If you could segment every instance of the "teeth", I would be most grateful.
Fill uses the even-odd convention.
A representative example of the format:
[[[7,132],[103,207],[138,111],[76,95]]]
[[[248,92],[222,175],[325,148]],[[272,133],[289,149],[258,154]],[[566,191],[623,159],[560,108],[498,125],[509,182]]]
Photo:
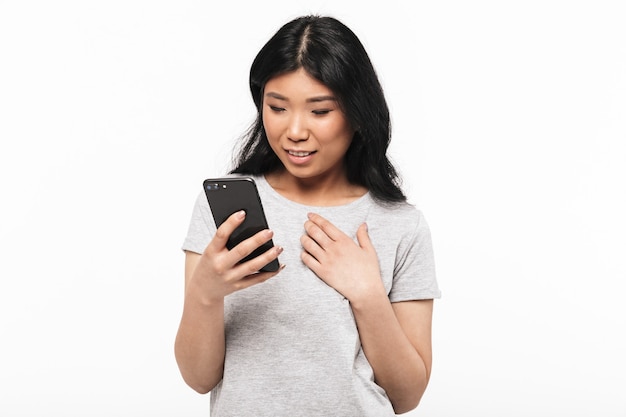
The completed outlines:
[[[307,156],[311,154],[311,152],[303,152],[289,151],[289,154],[295,156],[299,157],[303,157]]]

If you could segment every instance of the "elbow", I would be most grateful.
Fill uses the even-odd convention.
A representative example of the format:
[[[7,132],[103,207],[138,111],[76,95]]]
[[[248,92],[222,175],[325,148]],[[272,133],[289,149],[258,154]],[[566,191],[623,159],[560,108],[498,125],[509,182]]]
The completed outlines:
[[[421,396],[414,398],[408,398],[401,401],[392,402],[392,406],[395,414],[400,415],[398,414],[403,414],[416,409],[420,402]]]
[[[193,364],[191,366],[183,361],[178,362],[180,374],[184,382],[193,390],[200,394],[207,394],[222,380],[222,372],[199,372]]]
[[[193,389],[195,391],[200,394],[206,394],[210,392],[212,388],[207,385],[193,384],[187,383],[187,385]]]
[[[204,364],[199,364],[198,360],[190,359],[186,351],[180,348],[180,345],[176,344],[175,349],[175,356],[182,379],[190,388],[200,394],[207,394],[222,380],[223,372],[223,366],[208,365]]]
[[[185,377],[183,374],[183,379],[188,386],[195,391],[200,394],[207,394],[216,386],[219,381],[215,382],[211,381],[204,381],[191,377]]]
[[[396,414],[404,414],[417,408],[420,403],[426,388],[426,384],[418,384],[411,389],[398,392],[397,391],[395,396],[388,395],[395,413]]]

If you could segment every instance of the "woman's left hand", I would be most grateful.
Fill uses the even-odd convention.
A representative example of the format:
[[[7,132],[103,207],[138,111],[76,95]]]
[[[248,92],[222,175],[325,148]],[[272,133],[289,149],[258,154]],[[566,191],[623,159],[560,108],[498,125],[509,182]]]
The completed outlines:
[[[377,254],[372,244],[367,231],[367,226],[364,222],[358,229],[356,235],[358,243],[336,227],[326,219],[317,214],[309,213],[308,218],[304,225],[306,233],[301,237],[301,242],[304,249],[301,256],[302,261],[320,278],[327,284],[336,290],[352,303],[367,298],[372,295],[378,295],[385,294],[385,290],[381,277]]]

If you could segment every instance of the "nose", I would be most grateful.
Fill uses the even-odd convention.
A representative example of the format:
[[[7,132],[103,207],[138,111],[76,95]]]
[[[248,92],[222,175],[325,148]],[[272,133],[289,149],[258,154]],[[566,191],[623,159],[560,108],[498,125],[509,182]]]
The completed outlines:
[[[296,113],[291,115],[287,131],[287,135],[290,140],[297,142],[307,140],[309,136],[308,128],[304,116]]]

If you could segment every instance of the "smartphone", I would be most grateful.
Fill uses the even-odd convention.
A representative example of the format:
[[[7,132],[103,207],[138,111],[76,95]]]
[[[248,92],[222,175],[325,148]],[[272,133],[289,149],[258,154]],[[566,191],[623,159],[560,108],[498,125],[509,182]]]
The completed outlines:
[[[269,228],[267,222],[256,184],[252,177],[221,177],[223,178],[206,179],[203,183],[204,190],[217,228],[231,215],[238,211],[243,210],[247,213],[244,222],[233,231],[226,245],[229,250],[244,240],[252,236],[261,230]],[[274,246],[273,241],[269,240],[239,262],[245,262],[263,253]],[[279,268],[279,260],[275,259],[260,270],[276,272]]]

